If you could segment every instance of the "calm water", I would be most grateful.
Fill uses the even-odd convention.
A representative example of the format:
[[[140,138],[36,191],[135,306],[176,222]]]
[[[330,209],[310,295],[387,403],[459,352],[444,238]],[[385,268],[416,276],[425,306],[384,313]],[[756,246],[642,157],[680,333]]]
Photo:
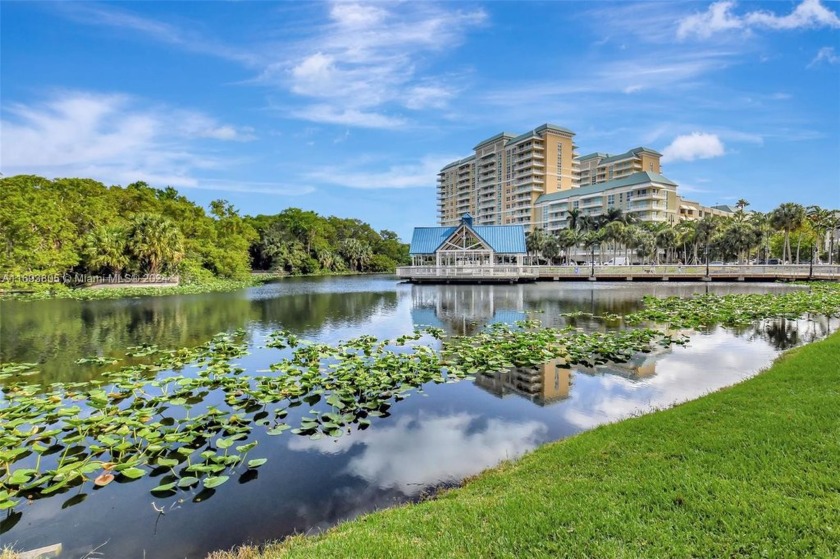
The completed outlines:
[[[162,499],[148,493],[159,481],[149,478],[92,491],[89,483],[80,488],[88,496],[76,505],[79,489],[20,508],[23,514],[5,519],[0,543],[26,549],[62,542],[65,557],[79,557],[96,547],[106,558],[202,558],[211,550],[319,530],[362,513],[420,497],[430,488],[450,484],[538,446],[594,426],[693,398],[750,376],[768,365],[781,350],[824,336],[840,323],[816,317],[799,320],[770,321],[736,331],[719,328],[693,334],[689,345],[638,358],[630,363],[592,369],[559,370],[552,364],[453,384],[431,385],[392,407],[390,417],[375,420],[371,428],[337,439],[312,440],[287,433],[279,437],[258,436],[260,454],[270,460],[254,474],[223,485],[211,497],[197,490]],[[0,302],[0,361],[40,362],[42,382],[94,379],[98,369],[74,365],[75,359],[94,355],[119,356],[127,346],[149,343],[165,347],[197,346],[218,332],[245,328],[253,345],[250,356],[236,361],[252,373],[278,360],[277,351],[260,347],[269,333],[281,327],[315,341],[334,342],[363,334],[393,338],[423,324],[444,327],[449,333],[470,334],[489,323],[518,321],[531,311],[542,311],[539,318],[551,325],[571,324],[586,329],[604,328],[592,318],[565,318],[557,315],[575,311],[624,314],[639,308],[642,295],[783,291],[792,287],[770,284],[593,284],[546,283],[507,286],[413,286],[385,276],[288,280],[234,293],[102,301]],[[152,503],[167,510],[163,517],[155,513]]]

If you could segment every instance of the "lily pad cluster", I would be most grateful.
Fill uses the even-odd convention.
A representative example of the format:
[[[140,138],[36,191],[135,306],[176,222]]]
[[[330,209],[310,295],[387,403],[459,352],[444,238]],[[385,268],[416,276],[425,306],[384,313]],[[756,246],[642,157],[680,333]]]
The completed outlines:
[[[90,480],[99,488],[114,481],[138,479],[149,474],[164,475],[157,492],[189,487],[199,482],[196,473],[202,476],[205,487],[213,487],[227,480],[220,473],[243,462],[255,443],[233,445],[250,433],[250,425],[230,413],[205,405],[199,414],[193,410],[209,392],[207,387],[228,385],[241,370],[232,366],[229,360],[245,354],[246,344],[236,341],[243,333],[219,336],[197,348],[165,352],[155,364],[130,366],[108,374],[109,382],[55,383],[44,392],[43,386],[19,383],[4,387],[0,411],[0,461],[4,474],[0,481],[0,510],[14,508],[23,498],[32,499],[63,492]],[[177,371],[188,363],[203,367],[194,377],[175,375],[154,379],[154,373],[164,370]],[[26,374],[30,367],[17,366],[11,367],[13,373]],[[260,465],[246,462],[250,468]]]
[[[366,335],[333,345],[305,341],[286,331],[274,332],[266,344],[288,355],[257,375],[248,375],[232,362],[248,352],[243,331],[218,335],[206,344],[193,349],[162,350],[153,346],[130,347],[125,357],[155,357],[152,363],[127,366],[104,374],[107,380],[84,383],[55,383],[46,388],[21,381],[4,387],[0,410],[3,421],[0,430],[0,509],[13,509],[23,501],[58,494],[91,481],[94,488],[150,476],[160,478],[152,492],[161,496],[202,487],[206,492],[224,483],[239,470],[250,470],[265,464],[266,458],[247,458],[259,441],[250,439],[256,426],[270,436],[287,431],[313,438],[342,436],[352,427],[365,430],[374,418],[388,416],[390,407],[427,383],[453,382],[479,374],[540,363],[555,357],[564,357],[569,364],[622,359],[650,348],[651,343],[671,344],[673,338],[653,330],[588,334],[571,329],[542,328],[537,321],[524,321],[512,326],[495,325],[478,336],[443,339],[443,330],[430,328],[387,341]],[[32,364],[9,364],[0,370],[14,376],[32,372]],[[306,405],[310,408],[294,426],[286,420],[289,408]]]
[[[840,315],[840,283],[812,283],[807,290],[790,291],[778,294],[735,294],[720,296],[711,294],[699,295],[689,298],[667,297],[669,298],[644,297],[642,310],[625,316],[625,323],[632,325],[648,323],[666,324],[678,328],[701,328],[719,324],[727,326],[743,326],[751,324],[760,319],[781,318],[795,319],[811,313],[831,317]]]

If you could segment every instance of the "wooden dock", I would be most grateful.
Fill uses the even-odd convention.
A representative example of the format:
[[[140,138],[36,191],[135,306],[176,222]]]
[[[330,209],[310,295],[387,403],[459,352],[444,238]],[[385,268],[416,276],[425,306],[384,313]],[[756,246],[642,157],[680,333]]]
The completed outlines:
[[[456,267],[434,266],[409,266],[397,268],[397,276],[401,279],[416,283],[508,283],[542,281],[730,281],[750,282],[816,280],[840,281],[840,265],[712,265],[708,266],[702,265],[649,265],[645,266],[597,265],[593,266],[460,266]]]

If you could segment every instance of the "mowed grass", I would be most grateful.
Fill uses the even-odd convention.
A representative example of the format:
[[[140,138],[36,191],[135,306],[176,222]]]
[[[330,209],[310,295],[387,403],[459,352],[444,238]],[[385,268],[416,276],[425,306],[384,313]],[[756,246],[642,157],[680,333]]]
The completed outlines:
[[[606,426],[543,447],[517,461],[495,468],[428,502],[381,511],[338,526],[318,536],[299,536],[266,547],[261,553],[252,547],[212,554],[213,559],[348,557],[381,558],[429,557],[497,558],[544,557],[840,557],[840,333],[826,340],[787,352],[768,370],[746,382],[674,408]]]

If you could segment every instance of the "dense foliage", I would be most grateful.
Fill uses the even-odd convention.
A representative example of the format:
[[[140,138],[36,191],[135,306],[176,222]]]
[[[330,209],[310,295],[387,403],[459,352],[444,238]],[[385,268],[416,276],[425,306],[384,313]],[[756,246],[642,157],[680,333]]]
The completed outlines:
[[[627,214],[616,208],[611,208],[603,215],[590,215],[578,209],[568,210],[568,227],[552,233],[538,229],[527,235],[528,251],[541,262],[554,263],[561,260],[588,261],[592,258],[602,263],[671,263],[698,264],[712,261],[746,263],[767,263],[773,259],[790,263],[807,263],[811,261],[827,263],[838,262],[839,244],[835,242],[840,223],[840,211],[785,202],[769,213],[746,211],[747,200],[739,200],[736,211],[730,216],[707,216],[699,220],[688,220],[673,224],[662,222],[636,222],[632,214]]]
[[[325,218],[313,212],[290,208],[274,216],[243,217],[231,204],[223,200],[212,201],[208,212],[171,188],[155,189],[142,182],[110,187],[90,179],[66,178],[51,180],[36,176],[19,175],[0,180],[0,284],[12,284],[21,276],[77,276],[165,274],[178,275],[186,283],[206,283],[212,278],[244,280],[253,269],[281,271],[292,274],[349,271],[388,271],[407,259],[407,247],[390,231],[376,232],[367,224],[355,219]]]
[[[408,263],[408,246],[400,241],[396,233],[384,229],[378,233],[369,225],[359,220],[334,217],[323,217],[314,212],[292,207],[274,216],[259,215],[245,220],[258,232],[259,238],[250,248],[254,269],[278,271],[293,274],[302,274],[370,271],[377,272],[392,271],[397,265]]]

